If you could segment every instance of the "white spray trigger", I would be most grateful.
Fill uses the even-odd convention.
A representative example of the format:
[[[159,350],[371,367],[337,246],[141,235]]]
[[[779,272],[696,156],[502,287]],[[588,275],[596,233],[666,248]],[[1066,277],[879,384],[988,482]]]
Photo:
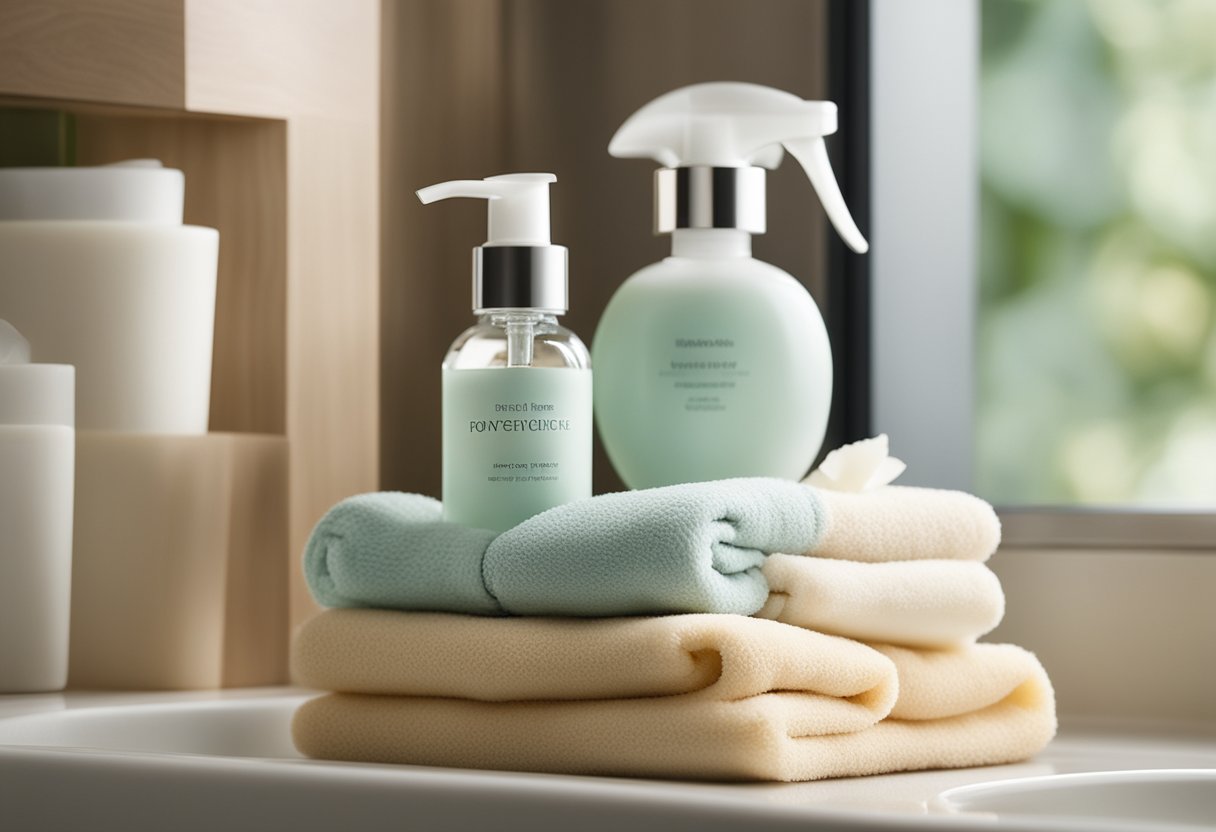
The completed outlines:
[[[810,139],[790,139],[783,142],[784,147],[803,167],[827,214],[834,227],[846,244],[856,253],[867,253],[869,245],[854,221],[845,202],[831,166],[823,137]]]
[[[556,182],[556,176],[549,173],[522,173],[489,177],[482,180],[456,180],[437,184],[419,190],[415,193],[423,204],[455,197],[481,198],[488,200],[487,233],[486,246],[547,246],[551,244],[549,185]]]
[[[802,164],[833,225],[849,247],[863,254],[869,247],[848,211],[830,164],[822,137],[837,131],[837,107],[832,101],[806,101],[796,95],[756,84],[728,82],[698,84],[674,90],[646,104],[625,121],[610,142],[609,153],[619,158],[652,158],[667,168],[704,166],[717,167],[757,166],[772,169],[779,165],[785,149]]]

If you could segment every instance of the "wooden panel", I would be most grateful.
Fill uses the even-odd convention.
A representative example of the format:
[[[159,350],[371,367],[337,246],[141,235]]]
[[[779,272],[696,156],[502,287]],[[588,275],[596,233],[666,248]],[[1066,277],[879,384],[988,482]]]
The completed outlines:
[[[210,430],[283,434],[286,429],[286,126],[281,122],[189,118],[139,118],[84,115],[78,117],[78,157],[80,164],[100,164],[128,158],[154,157],[186,173],[185,222],[220,229],[220,242],[210,424]]]
[[[314,524],[336,501],[353,494],[377,489],[378,474],[379,402],[378,302],[379,298],[377,155],[379,135],[373,126],[300,117],[288,123],[289,194],[288,369],[287,428],[290,436],[292,621],[297,624],[316,610],[304,586],[299,556]]]
[[[185,100],[185,50],[182,0],[15,0],[0,0],[0,92],[9,94],[163,107],[182,107]]]
[[[423,207],[413,192],[422,186],[454,178],[476,178],[506,172],[501,8],[498,0],[404,1],[384,4],[381,175],[383,216],[381,314],[382,397],[381,478],[382,487],[436,495],[440,494],[440,366],[449,344],[471,323],[471,248],[485,239],[486,208],[480,200],[463,200]]]
[[[316,610],[303,584],[298,556],[314,524],[338,499],[377,488],[379,424],[379,223],[377,175],[379,139],[379,0],[186,0],[187,60],[187,106],[190,110],[281,117],[287,121],[287,360],[285,414],[290,446],[291,621],[296,624]]]
[[[282,438],[234,435],[231,459],[231,476],[223,646],[222,687],[274,685],[288,681],[289,630],[289,582],[283,579],[283,560],[288,548],[288,443]]]
[[[281,569],[286,543],[286,442],[280,437],[212,433],[204,436],[145,435],[82,431],[77,434],[77,470],[69,685],[73,687],[160,689],[216,688],[224,684],[269,684],[285,681],[287,650],[286,586]]]
[[[185,0],[187,81],[186,106],[193,111],[280,117],[303,115],[363,121],[377,110],[379,58],[376,47],[380,3],[370,0]]]

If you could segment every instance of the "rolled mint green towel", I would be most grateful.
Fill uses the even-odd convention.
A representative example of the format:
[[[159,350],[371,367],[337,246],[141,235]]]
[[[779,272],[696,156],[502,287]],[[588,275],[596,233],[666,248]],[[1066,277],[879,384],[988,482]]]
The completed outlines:
[[[357,496],[335,506],[313,532],[305,553],[306,578],[315,598],[323,605],[490,614],[597,616],[699,612],[751,614],[763,607],[769,590],[759,567],[770,552],[807,552],[816,545],[823,527],[823,507],[815,489],[783,480],[755,478],[680,485],[599,496],[553,508],[501,534],[442,523],[440,503],[418,495],[386,493]]]
[[[480,574],[484,555],[496,533],[442,522],[442,505],[432,497],[394,492],[362,494],[340,502],[326,514],[313,531],[305,548],[304,565],[307,583],[316,602],[328,607],[364,607],[451,611],[485,614],[502,613],[501,607],[486,590]]]

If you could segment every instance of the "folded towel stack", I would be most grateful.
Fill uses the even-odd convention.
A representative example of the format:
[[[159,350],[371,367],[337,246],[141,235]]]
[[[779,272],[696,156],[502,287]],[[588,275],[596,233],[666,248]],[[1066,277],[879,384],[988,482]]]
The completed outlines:
[[[1035,754],[1055,733],[1054,701],[1049,681],[1035,657],[1015,646],[974,643],[1002,618],[1004,598],[996,578],[983,563],[999,542],[999,526],[989,505],[962,493],[886,486],[856,494],[755,478],[601,496],[554,509],[500,535],[441,523],[439,504],[418,495],[370,494],[340,504],[317,526],[305,556],[309,585],[328,610],[304,625],[292,647],[298,681],[332,693],[301,706],[293,725],[296,744],[306,755],[331,759],[573,773],[700,778],[794,780],[1015,761]]]

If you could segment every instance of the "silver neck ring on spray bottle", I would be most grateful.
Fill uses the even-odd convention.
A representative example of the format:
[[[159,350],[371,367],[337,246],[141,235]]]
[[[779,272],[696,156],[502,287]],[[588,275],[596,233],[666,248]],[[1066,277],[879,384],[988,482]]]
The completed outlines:
[[[655,233],[669,233],[677,229],[706,229],[721,228],[740,229],[755,235],[766,231],[765,193],[765,169],[758,167],[726,167],[691,166],[672,168],[660,168],[655,173]]]

